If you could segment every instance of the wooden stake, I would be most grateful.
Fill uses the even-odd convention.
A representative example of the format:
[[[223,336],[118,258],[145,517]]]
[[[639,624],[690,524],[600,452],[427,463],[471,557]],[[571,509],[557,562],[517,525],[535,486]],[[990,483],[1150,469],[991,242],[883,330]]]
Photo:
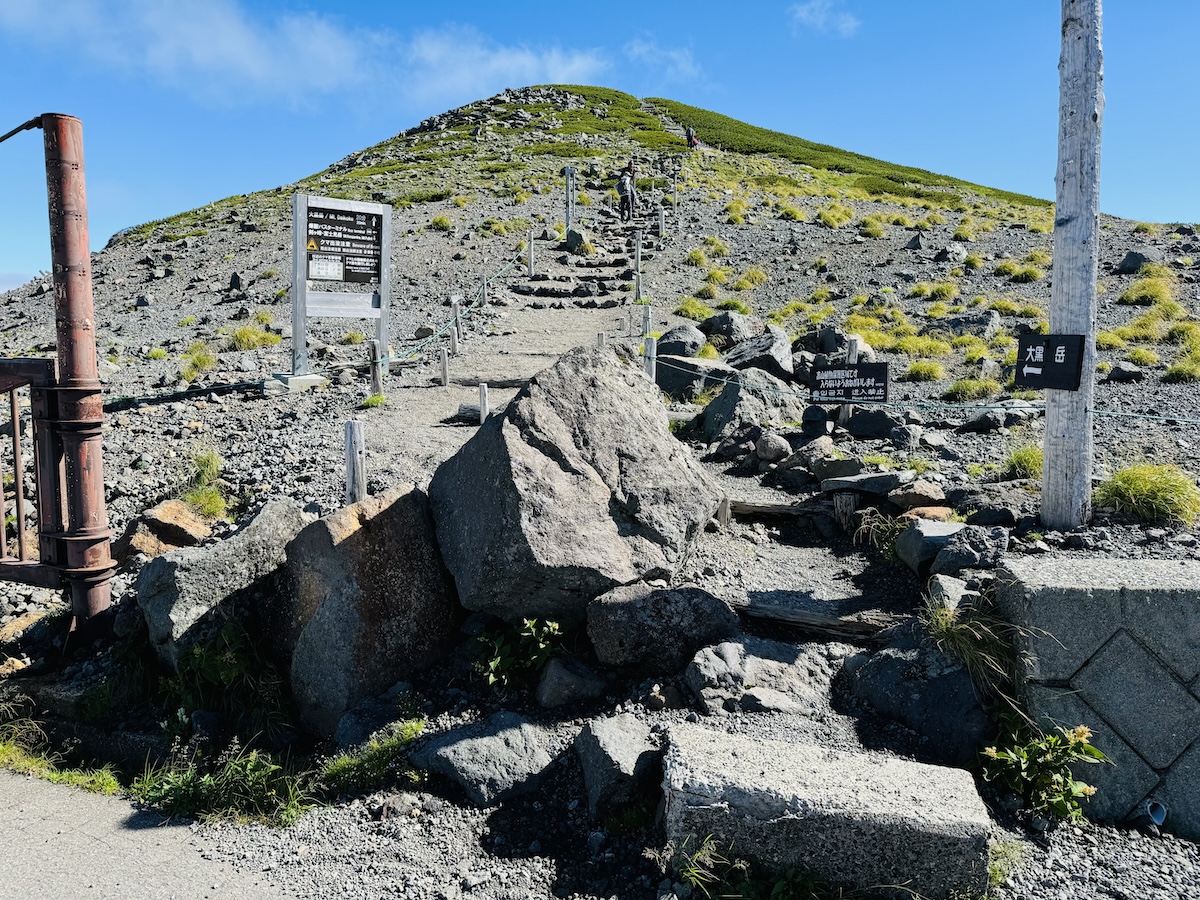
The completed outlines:
[[[486,382],[480,382],[479,387],[479,421],[481,425],[486,421],[490,414],[490,407],[488,393],[488,386]]]
[[[345,423],[346,498],[347,505],[358,502],[368,497],[365,462],[365,441],[362,421],[352,420]]]
[[[603,349],[606,345],[606,333],[600,331],[597,335],[597,349]]]
[[[644,342],[644,363],[646,373],[652,382],[656,381],[656,338],[647,336]]]
[[[1041,520],[1046,527],[1063,530],[1079,527],[1091,519],[1091,479],[1093,463],[1093,408],[1095,356],[1096,286],[1098,268],[1099,184],[1102,115],[1104,109],[1101,0],[1062,0],[1062,53],[1060,59],[1060,95],[1055,224],[1053,238],[1055,268],[1050,307],[1051,334],[1085,334],[1081,382],[1079,391],[1047,390]]]
[[[373,395],[383,394],[383,387],[384,369],[381,355],[380,344],[378,340],[371,340],[369,344],[371,387],[371,391]]]
[[[440,353],[441,376],[443,388],[449,386],[449,368],[448,359],[449,355],[446,348],[441,348]]]
[[[853,365],[857,363],[860,350],[857,337],[849,337],[847,345],[847,365]],[[837,424],[844,428],[848,421],[854,410],[853,404],[844,404],[839,407],[837,418]]]

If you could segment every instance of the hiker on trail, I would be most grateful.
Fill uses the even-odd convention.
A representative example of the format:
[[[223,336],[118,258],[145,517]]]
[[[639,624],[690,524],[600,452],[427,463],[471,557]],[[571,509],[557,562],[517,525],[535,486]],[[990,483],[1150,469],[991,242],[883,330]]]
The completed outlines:
[[[634,180],[629,167],[621,171],[617,184],[617,188],[620,200],[620,218],[622,222],[632,220],[636,199],[636,189]]]
[[[689,149],[695,149],[699,144],[694,127],[689,124],[686,130],[686,139]]]

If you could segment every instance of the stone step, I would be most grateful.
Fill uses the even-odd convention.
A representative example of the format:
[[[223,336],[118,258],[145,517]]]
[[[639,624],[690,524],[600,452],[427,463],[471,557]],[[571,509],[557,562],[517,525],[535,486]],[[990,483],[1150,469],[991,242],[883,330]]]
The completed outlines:
[[[710,834],[729,858],[744,858],[774,872],[794,868],[833,884],[862,890],[899,885],[896,896],[936,899],[954,896],[981,896],[987,888],[989,817],[970,774],[963,770],[933,766],[875,754],[862,754],[711,731],[698,725],[672,725],[664,763],[665,825],[668,838],[679,846],[698,847]]]

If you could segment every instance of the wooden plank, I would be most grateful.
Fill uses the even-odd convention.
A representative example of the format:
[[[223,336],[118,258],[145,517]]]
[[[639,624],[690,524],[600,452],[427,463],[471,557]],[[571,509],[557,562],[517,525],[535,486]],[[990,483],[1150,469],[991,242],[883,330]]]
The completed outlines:
[[[1081,385],[1078,391],[1047,389],[1041,521],[1047,527],[1064,530],[1084,525],[1091,519],[1091,481],[1093,461],[1093,407],[1095,360],[1096,285],[1098,268],[1099,178],[1102,115],[1104,106],[1101,37],[1101,0],[1062,0],[1062,49],[1060,59],[1060,94],[1055,224],[1053,237],[1054,271],[1050,310],[1050,334],[1085,334]]]
[[[883,640],[881,632],[900,622],[900,618],[881,613],[866,613],[855,616],[836,616],[788,606],[757,601],[734,607],[736,611],[751,618],[785,624],[808,631],[853,641],[870,641]]]
[[[806,510],[804,503],[797,501],[767,502],[742,500],[730,498],[729,503],[729,512],[735,516],[746,516],[797,515]]]

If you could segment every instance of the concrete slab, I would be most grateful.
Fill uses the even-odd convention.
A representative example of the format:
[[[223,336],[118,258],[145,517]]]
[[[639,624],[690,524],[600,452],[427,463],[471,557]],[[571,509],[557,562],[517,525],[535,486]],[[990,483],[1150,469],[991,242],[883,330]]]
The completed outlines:
[[[982,896],[987,884],[989,818],[970,775],[964,770],[937,767],[873,754],[854,754],[807,745],[748,738],[681,724],[671,727],[664,766],[665,822],[668,839],[695,846],[709,834],[731,849],[729,853],[778,871],[793,867],[833,883],[861,889],[891,885],[895,896],[922,896],[935,900],[953,895]]]
[[[1152,794],[1152,798],[1166,806],[1168,811],[1165,826],[1170,831],[1193,841],[1200,841],[1200,805],[1197,801],[1196,785],[1200,784],[1200,740],[1176,761],[1164,778],[1159,789]]]

